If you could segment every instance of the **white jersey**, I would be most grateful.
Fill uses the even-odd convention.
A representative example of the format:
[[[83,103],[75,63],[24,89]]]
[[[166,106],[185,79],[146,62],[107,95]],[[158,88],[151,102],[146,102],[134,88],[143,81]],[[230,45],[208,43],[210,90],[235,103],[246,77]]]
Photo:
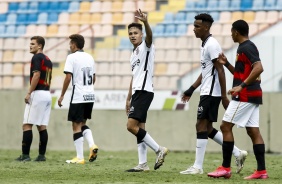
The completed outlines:
[[[202,43],[201,50],[201,57],[202,77],[200,92],[200,95],[221,96],[221,89],[218,76],[218,73],[212,61],[213,59],[218,58],[219,55],[222,51],[220,46],[217,40],[211,36],[210,36]]]
[[[143,42],[132,52],[130,60],[132,71],[133,78],[132,85],[132,95],[134,94],[136,90],[142,90],[150,92],[153,92],[153,81],[154,63],[155,49],[153,43],[150,48],[148,48],[145,41],[141,41]]]
[[[71,73],[72,75],[72,86],[73,86],[71,99],[71,103],[83,103],[94,102],[95,100],[94,89],[93,80],[93,76],[95,73],[95,63],[93,57],[89,54],[82,51],[76,51],[76,52],[69,55],[67,57],[64,70],[64,73]]]

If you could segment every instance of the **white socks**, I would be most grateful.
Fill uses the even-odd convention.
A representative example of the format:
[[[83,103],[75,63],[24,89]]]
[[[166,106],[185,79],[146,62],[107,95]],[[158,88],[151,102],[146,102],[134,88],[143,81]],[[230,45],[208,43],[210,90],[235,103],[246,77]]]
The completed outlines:
[[[140,142],[142,143],[137,144],[138,148],[138,152],[139,164],[143,164],[147,162],[147,146],[145,142]]]
[[[143,139],[143,140],[146,144],[147,145],[157,153],[158,152],[160,147],[155,141],[149,134],[148,132],[147,132],[144,138]]]
[[[193,167],[197,168],[198,169],[202,169],[204,159],[206,148],[208,141],[208,139],[197,139],[196,146],[196,156],[195,161]]]
[[[90,149],[95,143],[94,142],[94,141],[92,133],[93,132],[89,129],[85,129],[82,133],[84,138],[85,138],[88,143]]]
[[[77,158],[82,159],[84,158],[83,151],[83,139],[84,141],[83,137],[79,137],[81,138],[75,140],[74,143],[76,149],[77,157]]]

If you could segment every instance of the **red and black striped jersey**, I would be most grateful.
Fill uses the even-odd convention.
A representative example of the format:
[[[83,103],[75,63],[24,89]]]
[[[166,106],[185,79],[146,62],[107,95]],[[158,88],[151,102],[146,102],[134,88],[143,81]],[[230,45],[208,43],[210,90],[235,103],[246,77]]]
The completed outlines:
[[[30,69],[30,83],[32,79],[34,72],[39,71],[40,71],[40,79],[35,89],[36,90],[50,90],[51,79],[52,77],[52,64],[51,60],[47,56],[42,53],[37,53],[39,54],[36,54],[32,57]]]
[[[233,87],[238,86],[249,76],[252,70],[252,67],[254,63],[259,62],[261,61],[259,57],[259,53],[257,48],[255,44],[249,40],[246,41],[240,44],[237,50],[237,56],[235,64],[234,78],[233,81]],[[258,104],[262,104],[262,90],[260,85],[261,81],[260,77],[258,77],[255,81],[248,85],[238,94],[238,98],[232,96],[232,100],[234,100],[244,102],[248,102]]]

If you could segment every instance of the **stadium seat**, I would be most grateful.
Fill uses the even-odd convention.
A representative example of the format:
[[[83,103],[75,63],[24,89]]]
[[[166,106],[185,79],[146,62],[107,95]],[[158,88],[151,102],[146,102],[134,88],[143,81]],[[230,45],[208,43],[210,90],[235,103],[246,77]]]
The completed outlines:
[[[107,12],[111,12],[112,6],[112,2],[110,1],[103,1],[101,5],[101,12],[105,12],[103,13]]]
[[[59,14],[58,23],[61,24],[68,24],[69,20],[69,13],[66,13],[64,12]]]
[[[122,11],[125,12],[135,12],[136,8],[136,2],[135,2],[131,0],[125,0],[123,4]],[[138,8],[142,10],[141,8],[137,6]]]
[[[17,14],[13,13],[11,13],[7,15],[6,25],[7,23],[7,25],[12,24],[16,24],[17,20]]]
[[[247,11],[243,13],[243,20],[244,20],[249,23],[252,23],[254,21],[255,17],[255,12],[253,11]]]
[[[243,12],[241,11],[235,11],[233,12],[232,12],[231,16],[230,23],[234,23],[232,22],[236,21],[240,19],[243,19]]]
[[[167,50],[165,54],[164,61],[167,62],[175,62],[177,55],[177,50],[172,48],[171,48]]]
[[[40,24],[47,24],[48,18],[48,14],[45,12],[43,12],[39,14],[38,17],[37,23]]]
[[[139,9],[146,11],[144,10],[145,4],[144,0],[138,0],[137,2],[137,6],[135,7],[141,8]]]
[[[133,50],[121,50],[118,52],[118,56],[117,61],[123,62],[127,62],[126,63],[129,61],[132,51]]]
[[[47,31],[46,36],[51,37],[57,35],[58,31],[58,26],[56,25],[50,25],[47,27]]]
[[[91,24],[91,14],[89,13],[82,13],[80,16],[79,24]]]
[[[186,34],[187,32],[187,28],[186,24],[178,24],[176,28],[175,36],[176,35],[177,36],[181,36]]]
[[[40,1],[38,7],[38,12],[46,12],[46,10],[49,10],[49,2],[45,1]]]
[[[164,36],[164,25],[156,25],[153,29],[153,34],[155,37],[160,36]]]
[[[222,25],[219,23],[213,23],[211,27],[210,33],[213,35],[221,35],[222,34],[221,30],[222,32]]]
[[[123,5],[123,1],[114,1],[112,4],[112,12],[121,12],[122,10]]]
[[[22,38],[24,37],[18,37],[20,38],[16,38],[14,44],[13,48],[16,49],[20,50],[24,49],[29,46],[29,44],[30,40],[28,39]]]
[[[69,24],[79,24],[80,17],[80,13],[73,13],[71,14],[70,15],[69,20]]]
[[[91,17],[90,22],[93,24],[100,24],[101,23],[102,15],[99,13],[94,13],[90,15],[92,16]]]
[[[68,12],[73,13],[73,12],[77,12],[79,9],[79,2],[75,1],[71,1],[69,5],[69,7]]]
[[[58,14],[54,12],[52,13],[50,13],[48,17],[47,22],[48,24],[52,24],[58,21]]]
[[[90,4],[91,6],[90,2],[86,1],[82,1],[80,4],[79,12],[89,12],[90,8]]]
[[[102,2],[100,1],[95,1],[91,2],[90,12],[93,13],[101,12],[101,8]]]
[[[108,75],[113,74],[113,65],[111,63],[107,62],[96,62],[97,71],[99,71],[99,74],[102,75]]]
[[[69,32],[69,27],[70,26],[66,25],[62,24],[64,25],[59,25],[58,27],[58,31],[57,36],[59,37],[63,37],[67,35],[65,34]]]
[[[132,12],[125,12],[127,13],[123,13],[123,17],[122,24],[128,25],[129,24],[133,22],[134,22],[134,13]]]
[[[263,22],[272,24],[278,21],[278,15],[279,17],[278,11],[268,11],[266,15],[266,20]]]
[[[193,67],[193,63],[181,63],[179,67],[179,74],[180,76],[185,74],[189,72]]]
[[[8,9],[8,2],[0,2],[0,14],[2,14],[7,13]]]
[[[241,0],[240,0],[234,0],[230,1],[230,8],[229,9],[233,11],[240,10],[241,6]],[[243,1],[245,0],[242,0]]]
[[[174,75],[179,75],[179,64],[178,63],[170,62],[172,63],[168,63],[167,72],[166,74],[169,76]]]
[[[9,13],[13,13],[17,12],[19,4],[18,2],[10,2],[8,7],[8,11]]]
[[[27,23],[27,14],[23,13],[19,14],[18,13],[17,20],[17,24],[23,24]]]
[[[117,48],[122,49],[131,49],[132,47],[132,45],[129,39],[125,37],[126,38],[122,37],[124,38],[121,38],[119,47]]]
[[[1,61],[7,62],[11,62],[13,60],[13,56],[14,52],[11,50],[5,50],[3,53],[3,59],[2,57],[3,60]]]
[[[258,24],[254,23],[250,23],[249,26],[249,36],[252,36],[256,34],[257,32],[258,34]]]
[[[263,10],[264,6],[264,0],[253,0],[253,3],[252,10],[258,11],[256,10]]]
[[[227,12],[221,12],[220,15],[219,19],[219,23],[229,23],[231,19],[231,12],[225,11]]]
[[[209,12],[210,11],[218,10],[218,4],[219,4],[218,0],[211,0],[207,1],[207,5],[206,8]]]
[[[158,63],[156,64],[155,65],[155,71],[154,72],[155,76],[159,76],[164,75],[167,73],[167,63]]]
[[[165,15],[164,19],[162,23],[167,24],[172,24],[174,21],[174,14],[170,12],[167,12]]]
[[[276,9],[276,10],[281,11],[282,9],[282,1],[281,0],[277,0]]]
[[[266,0],[264,6],[264,10],[275,10],[276,8],[276,0]]]
[[[230,37],[231,33],[231,28],[232,28],[231,24],[223,24],[222,26],[222,30],[221,35],[228,36],[229,35]]]
[[[23,87],[24,81],[22,76],[14,76],[12,79],[12,83],[11,84],[13,85],[10,86],[12,90],[13,89],[22,89]]]
[[[182,50],[178,50],[177,56],[175,61],[180,62],[186,62],[191,61],[191,55],[190,50],[186,49],[180,49]]]
[[[80,28],[79,25],[70,25],[68,35],[75,34],[79,33]]]
[[[178,37],[176,41],[176,48],[181,49],[185,49],[192,48],[192,41],[191,37],[187,36],[180,36],[182,37]]]
[[[174,22],[174,23],[178,24],[179,23],[186,23],[187,22],[186,15],[184,12],[179,12],[175,15]]]
[[[16,27],[16,29],[15,36],[18,37],[24,35],[25,35],[26,31],[26,26],[24,25],[20,25]]]
[[[6,22],[7,16],[6,14],[0,14],[0,23],[3,24]]]
[[[191,62],[195,62],[199,63],[200,57],[200,52],[199,48],[196,48],[192,50],[192,58]],[[199,39],[198,39],[196,40],[201,40]]]
[[[38,25],[36,29],[36,33],[42,35],[40,36],[45,36],[47,32],[47,26],[45,25]]]
[[[224,11],[229,10],[229,5],[230,1],[228,0],[219,0],[218,5],[219,9],[218,10]]]
[[[18,8],[17,13],[28,13],[29,5],[29,3],[25,1],[21,2],[20,1]]]
[[[241,6],[241,10],[248,10],[252,9],[253,4],[253,0],[242,0],[241,3],[240,8]]]
[[[116,65],[114,69],[115,73],[115,74],[124,75],[132,75],[132,70],[131,66],[129,62],[116,62],[117,65]]]
[[[3,74],[7,75],[11,75],[13,67],[13,64],[9,62],[10,63],[4,63],[2,67],[3,67]],[[11,61],[10,59],[9,61]]]
[[[112,13],[104,13],[102,16],[101,20],[101,24],[111,24],[112,22]]]
[[[266,11],[257,11],[255,14],[254,23],[261,23],[265,22],[266,18]]]
[[[37,30],[37,26],[33,24],[29,25],[26,27],[26,32],[24,36],[26,37],[30,37],[35,35],[33,34],[38,32],[35,30]]]
[[[6,50],[7,49],[11,49],[11,51],[14,47],[15,43],[15,39],[13,38],[5,38],[4,41],[3,47],[2,48]]]
[[[113,13],[112,18],[112,24],[115,25],[120,25],[122,23],[123,19],[123,13],[119,12],[120,13]]]
[[[159,49],[155,54],[155,62],[164,62],[165,54],[165,50],[163,49]]]
[[[23,60],[27,62],[30,62],[32,57],[34,56],[30,53],[28,52],[26,52],[25,51]]]
[[[166,46],[166,38],[164,37],[156,37],[153,42],[155,46],[156,49],[164,49]]]
[[[187,21],[185,22],[189,24],[194,23],[194,19],[195,21],[194,17],[198,14],[197,13],[192,11],[193,12],[188,12],[186,15],[186,19]]]
[[[185,9],[187,11],[195,11],[196,3],[195,1],[187,0],[186,0]]]
[[[58,8],[59,12],[63,12],[68,11],[69,7],[69,2],[65,1],[61,2],[60,1],[58,6],[60,6]]]
[[[156,9],[156,1],[154,0],[148,0],[144,1],[144,4],[145,2],[144,7],[142,11],[147,12],[155,11]]]
[[[194,36],[194,30],[193,32],[194,26],[193,24],[189,24],[187,30],[187,35],[190,36]]]
[[[11,87],[12,81],[12,77],[10,76],[5,76],[1,79],[4,79],[2,81],[2,85],[3,89],[10,89]]]
[[[206,9],[206,1],[204,0],[198,0],[197,2],[196,0],[195,10],[200,11],[201,11],[205,9]]]
[[[222,47],[224,49],[230,49],[233,45],[234,47],[234,41],[233,41],[231,36],[229,35],[225,36],[224,37]]]
[[[6,28],[5,33],[5,37],[15,37],[16,30],[16,26],[14,25],[8,25]]]
[[[27,19],[26,23],[29,24],[36,24],[37,22],[38,14],[36,13],[29,13],[27,17]]]
[[[216,23],[219,19],[219,17],[220,13],[217,11],[212,11],[214,12],[210,12],[210,14],[213,18]]]
[[[96,62],[101,62],[108,61],[107,57],[108,59],[108,50],[106,49],[95,49],[95,57],[94,57]]]
[[[13,58],[13,62],[23,62],[24,54],[25,51],[21,50],[16,50],[14,53]],[[15,66],[14,67],[15,69]]]
[[[38,11],[38,7],[39,5],[37,1],[33,1],[32,3],[31,1],[28,7],[28,13],[37,13]]]
[[[25,66],[21,63],[15,63],[13,64],[12,73],[14,75],[23,75],[24,67]]]
[[[111,76],[100,76],[98,80],[97,79],[97,83],[95,83],[95,88],[100,89],[113,89],[113,80]]]

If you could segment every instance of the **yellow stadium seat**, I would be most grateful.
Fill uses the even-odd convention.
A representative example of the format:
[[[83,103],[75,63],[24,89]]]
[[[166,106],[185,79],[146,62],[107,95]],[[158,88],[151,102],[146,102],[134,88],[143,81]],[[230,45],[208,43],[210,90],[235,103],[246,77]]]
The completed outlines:
[[[80,17],[80,13],[73,13],[71,14],[70,15],[69,20],[69,24],[79,24]]]
[[[156,66],[155,69],[155,73],[154,71],[155,76],[165,75],[167,71],[167,64],[165,63],[158,63],[154,66]]]
[[[91,14],[89,13],[82,13],[80,17],[79,23],[82,24],[91,24],[91,20],[90,22],[91,18]]]
[[[91,5],[90,2],[86,1],[84,1],[80,3],[80,7],[79,12],[89,12],[90,10]]]
[[[90,23],[93,24],[100,24],[101,22],[102,17],[101,19],[102,16],[101,13],[95,13],[91,14],[91,16]]]
[[[3,61],[5,62],[9,62],[13,61],[13,59],[14,51],[10,50],[5,50],[3,54]]]
[[[29,76],[30,74],[30,63],[25,63],[24,66],[24,76]]]
[[[253,11],[247,11],[243,13],[243,20],[244,20],[249,23],[252,23],[254,20],[255,16],[255,12]]]
[[[243,19],[243,12],[239,11],[234,11],[236,12],[232,12],[231,16],[230,23],[232,23],[237,20],[242,19]]]
[[[122,10],[123,5],[123,1],[121,0],[117,0],[113,2],[112,5],[112,12],[121,12]]]
[[[144,9],[143,11],[150,12],[151,11],[155,11],[156,9],[156,0],[146,0],[145,3],[143,10]]]
[[[58,26],[56,25],[50,25],[49,27],[48,25],[47,32],[46,36],[51,37],[57,35],[58,31]]]
[[[117,25],[118,25],[122,24],[123,18],[123,13],[114,13],[112,17],[112,24]]]
[[[21,63],[15,63],[13,66],[12,74],[15,75],[23,75],[24,73],[24,65]]]
[[[148,19],[151,24],[154,24],[162,22],[164,20],[165,12],[150,12],[148,15]]]

